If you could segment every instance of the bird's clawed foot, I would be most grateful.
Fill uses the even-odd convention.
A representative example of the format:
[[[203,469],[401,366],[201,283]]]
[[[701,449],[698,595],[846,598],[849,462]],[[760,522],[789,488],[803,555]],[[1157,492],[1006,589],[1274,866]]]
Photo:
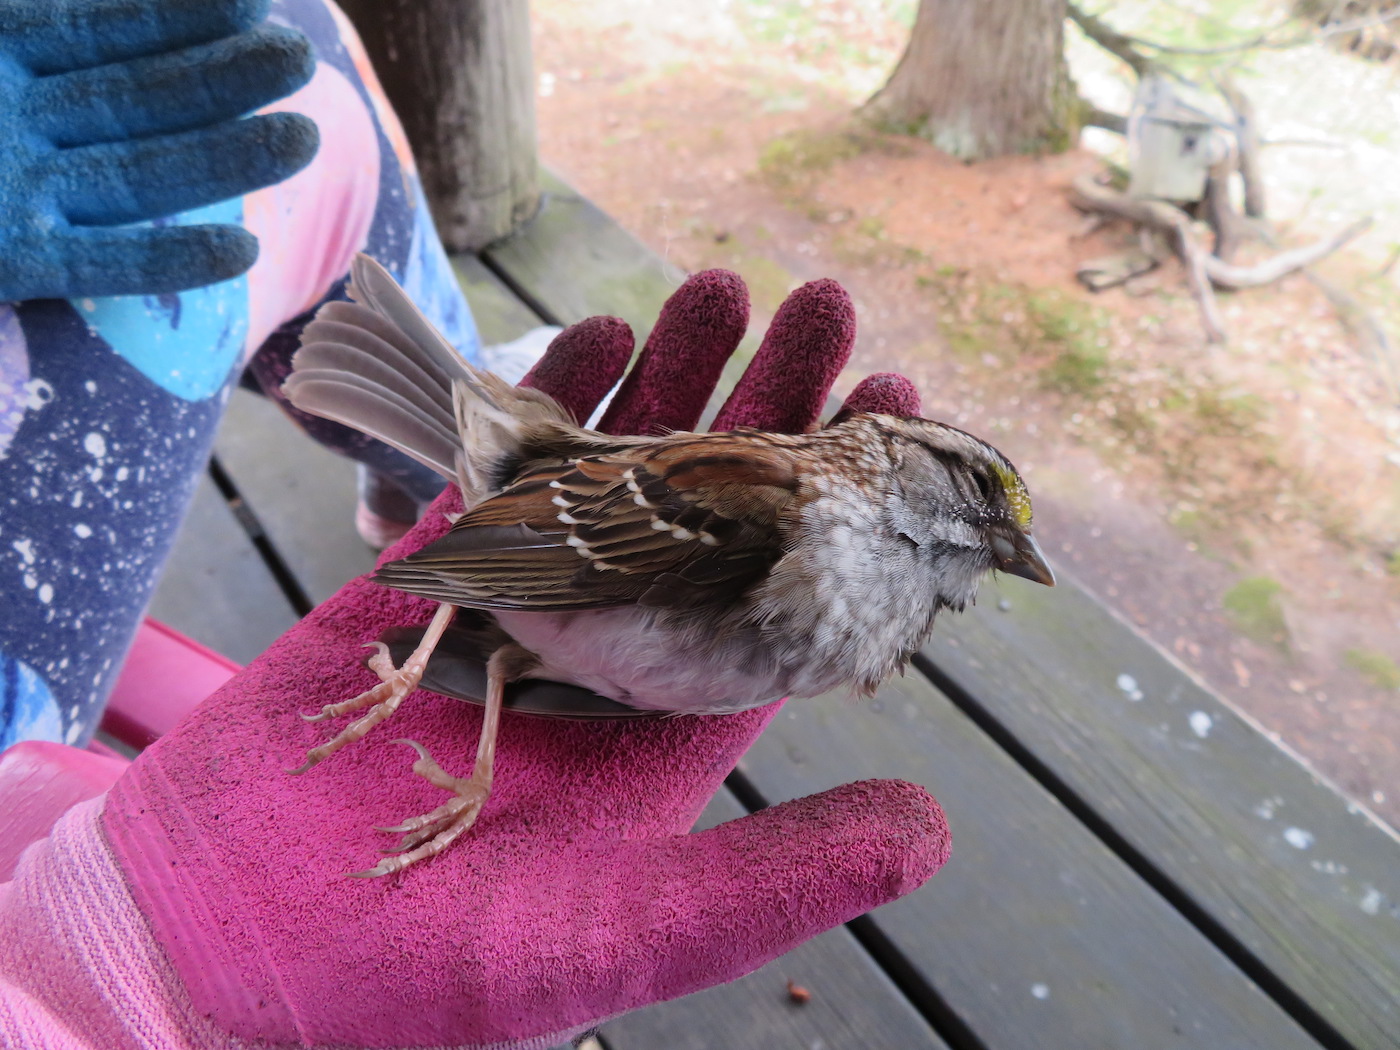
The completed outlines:
[[[411,768],[431,783],[453,793],[455,797],[428,813],[410,818],[399,825],[375,829],[405,836],[396,846],[384,852],[391,853],[371,869],[353,873],[353,877],[371,878],[394,873],[440,852],[474,825],[490,793],[490,766],[478,764],[471,777],[461,778],[446,773],[421,744],[410,740],[398,740],[414,749],[419,756]]]
[[[401,669],[394,668],[387,647],[382,642],[374,642],[380,651],[368,661],[368,666],[381,677],[380,684],[349,700],[325,705],[319,713],[300,716],[307,721],[319,721],[368,707],[369,711],[327,742],[308,750],[305,763],[289,772],[295,775],[305,772],[333,753],[368,734],[372,728],[392,715],[405,698],[418,687],[427,661],[416,661],[411,657]]]
[[[364,737],[373,727],[391,716],[406,697],[418,687],[434,649],[451,620],[455,611],[451,605],[443,603],[439,607],[417,647],[400,668],[395,668],[388,647],[382,642],[366,643],[378,651],[366,663],[381,679],[380,684],[349,700],[325,705],[318,713],[300,716],[305,720],[315,722],[369,707],[369,711],[348,726],[328,742],[308,750],[305,763],[289,772],[294,775],[306,772],[325,758],[349,744]]]

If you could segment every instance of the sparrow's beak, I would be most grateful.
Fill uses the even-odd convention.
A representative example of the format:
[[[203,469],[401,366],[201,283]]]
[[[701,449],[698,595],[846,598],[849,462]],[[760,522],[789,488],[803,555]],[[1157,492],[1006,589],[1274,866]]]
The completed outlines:
[[[1018,532],[1013,537],[993,536],[991,543],[996,559],[995,566],[998,570],[1049,586],[1055,586],[1054,574],[1035,540],[1030,534]]]

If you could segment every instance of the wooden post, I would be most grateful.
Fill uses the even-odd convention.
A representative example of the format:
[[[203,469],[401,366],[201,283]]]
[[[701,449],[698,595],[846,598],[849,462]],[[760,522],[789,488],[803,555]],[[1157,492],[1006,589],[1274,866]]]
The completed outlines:
[[[388,97],[395,108],[414,151],[423,185],[439,232],[449,252],[475,251],[509,234],[534,214],[539,202],[534,104],[535,91],[527,0],[340,0],[341,7],[356,25]]]

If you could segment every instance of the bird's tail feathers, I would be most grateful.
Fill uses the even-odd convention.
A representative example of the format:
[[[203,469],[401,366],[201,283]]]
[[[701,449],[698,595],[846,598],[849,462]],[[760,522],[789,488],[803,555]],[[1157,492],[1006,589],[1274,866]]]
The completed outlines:
[[[528,432],[542,423],[571,423],[569,415],[553,399],[538,391],[516,387],[464,361],[379,263],[362,253],[352,262],[351,302],[335,301],[323,307],[306,329],[283,390],[293,405],[307,412],[342,423],[385,442],[461,485],[468,507],[488,496],[496,465],[518,454]]]

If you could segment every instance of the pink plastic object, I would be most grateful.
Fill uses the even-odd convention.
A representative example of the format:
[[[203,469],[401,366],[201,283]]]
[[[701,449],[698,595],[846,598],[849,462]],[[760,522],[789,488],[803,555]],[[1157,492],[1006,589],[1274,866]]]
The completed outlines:
[[[418,739],[453,773],[466,773],[480,726],[480,709],[420,691],[370,737],[296,778],[284,772],[337,728],[298,717],[375,684],[362,662],[364,644],[390,625],[425,623],[434,606],[361,579],[352,581],[144,753],[109,793],[101,825],[137,905],[189,995],[193,1013],[240,1037],[319,1045],[551,1045],[613,1015],[741,976],[814,935],[917,887],[940,867],[949,853],[946,823],[935,801],[920,788],[891,780],[847,785],[691,836],[686,829],[779,705],[735,715],[589,724],[506,716],[501,731],[494,792],[478,824],[443,854],[393,877],[357,881],[345,873],[370,867],[391,838],[371,830],[437,806],[444,794],[409,772],[413,755],[393,738]],[[731,421],[794,430],[809,426],[854,337],[849,301],[840,287],[826,281],[795,292],[797,305],[781,312],[732,405]],[[713,357],[728,351],[707,333],[688,341],[689,318],[715,316],[714,291],[734,282],[700,274],[677,291],[647,349],[665,359],[641,364],[650,381],[632,384],[618,412],[642,421],[693,412],[709,392],[686,375],[715,373]],[[576,349],[538,369],[550,390],[577,391],[597,373],[612,374],[629,347],[605,337],[571,343]],[[401,556],[440,535],[459,500],[450,490],[387,559]]]
[[[101,729],[137,750],[149,746],[239,671],[241,666],[160,622],[147,618],[142,622],[110,698]]]
[[[239,665],[156,620],[143,620],[110,700],[101,728],[117,739],[138,749],[151,744],[239,671]],[[0,754],[0,880],[8,877],[21,853],[30,843],[46,836],[56,820],[74,804],[104,793],[129,766],[129,760],[96,740],[85,751],[55,743],[34,741],[21,743]]]
[[[119,756],[107,756],[51,742],[26,741],[0,752],[0,855],[0,884],[8,879],[20,855],[31,843],[47,836],[55,821],[71,806],[105,792],[127,768],[129,761]]]

